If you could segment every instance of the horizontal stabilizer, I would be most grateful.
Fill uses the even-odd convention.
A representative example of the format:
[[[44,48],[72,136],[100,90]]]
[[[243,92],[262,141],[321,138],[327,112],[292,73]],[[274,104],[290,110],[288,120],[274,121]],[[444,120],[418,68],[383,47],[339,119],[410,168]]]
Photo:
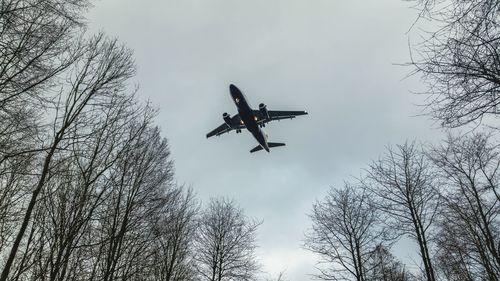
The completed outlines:
[[[268,145],[270,148],[275,147],[284,146],[287,144],[283,143],[278,143],[268,142]]]
[[[261,145],[257,145],[256,147],[251,150],[250,149],[250,153],[251,153],[262,150],[263,149]]]
[[[269,148],[283,146],[287,145],[284,143],[277,143],[269,142],[268,144]],[[264,148],[260,145],[257,145],[256,147],[251,150],[250,149],[250,153],[256,152],[261,150]]]

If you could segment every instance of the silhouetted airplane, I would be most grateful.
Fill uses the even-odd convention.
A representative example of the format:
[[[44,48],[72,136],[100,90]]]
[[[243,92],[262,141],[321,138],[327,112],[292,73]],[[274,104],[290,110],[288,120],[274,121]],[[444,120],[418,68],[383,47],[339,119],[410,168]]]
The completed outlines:
[[[259,145],[249,151],[252,153],[264,149],[269,152],[271,147],[285,146],[285,143],[275,143],[267,141],[267,136],[261,129],[261,127],[265,127],[265,124],[271,121],[285,119],[289,118],[292,119],[300,115],[304,115],[309,114],[305,111],[279,111],[267,110],[266,105],[261,103],[258,110],[252,109],[243,94],[235,85],[231,84],[229,88],[231,96],[238,110],[238,114],[232,117],[228,113],[224,113],[223,116],[224,123],[206,135],[207,138],[220,135],[234,130],[238,133],[241,133],[241,129],[246,128],[250,131],[257,141],[258,141]]]

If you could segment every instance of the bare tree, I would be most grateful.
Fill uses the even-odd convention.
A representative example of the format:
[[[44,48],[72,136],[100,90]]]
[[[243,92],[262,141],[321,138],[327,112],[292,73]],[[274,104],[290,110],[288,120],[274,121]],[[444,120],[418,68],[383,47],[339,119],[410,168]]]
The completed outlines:
[[[123,91],[125,81],[134,74],[134,67],[131,57],[131,52],[125,48],[118,45],[116,41],[107,40],[102,34],[84,42],[82,46],[84,55],[72,65],[72,71],[68,78],[70,82],[60,98],[63,102],[57,104],[56,113],[52,134],[48,139],[47,149],[40,160],[40,166],[37,172],[38,176],[30,194],[27,199],[27,204],[18,230],[13,241],[11,249],[7,255],[7,259],[0,277],[0,281],[7,280],[10,270],[29,224],[39,196],[49,179],[51,171],[62,153],[76,141],[70,138],[71,132],[83,130],[82,136],[84,131],[89,129],[79,125],[91,122],[95,117],[95,113],[99,109],[113,104],[112,100],[125,98]]]
[[[154,228],[157,223],[163,206],[169,203],[166,196],[173,184],[173,167],[169,157],[170,153],[166,141],[160,136],[158,128],[151,128],[145,123],[139,123],[134,134],[139,134],[131,144],[124,157],[120,159],[114,167],[110,177],[109,188],[111,192],[101,210],[94,227],[94,240],[99,241],[100,245],[93,253],[93,276],[99,280],[138,279],[151,267],[149,263],[152,254],[150,250],[154,242],[155,237]]]
[[[54,95],[51,91],[58,81],[60,74],[68,69],[80,55],[78,48],[74,48],[75,40],[79,40],[74,33],[83,28],[83,20],[82,13],[89,5],[89,1],[41,0],[5,0],[0,2],[0,129],[0,162],[5,157],[10,157],[23,153],[43,149],[42,145],[36,142],[41,124],[38,120],[46,109]]]
[[[254,280],[259,267],[256,260],[254,251],[256,247],[256,232],[260,222],[248,218],[243,214],[243,210],[236,206],[234,202],[226,199],[211,199],[207,209],[202,213],[198,229],[196,241],[196,252],[195,259],[198,265],[198,272],[202,280],[218,281],[241,280]]]
[[[41,91],[51,85],[51,80],[71,65],[74,59],[69,56],[75,32],[80,31],[84,25],[83,12],[89,7],[89,1],[85,0],[81,1],[75,0],[66,1],[60,0],[5,0],[0,3],[0,49],[1,58],[0,63],[0,108],[4,108],[8,105],[12,106],[21,101],[27,102],[29,98],[41,98]]]
[[[435,177],[429,164],[423,153],[414,142],[398,145],[395,149],[388,147],[386,154],[379,160],[372,163],[368,169],[369,177],[373,184],[368,186],[376,197],[377,207],[388,215],[391,219],[386,221],[390,226],[401,234],[407,235],[417,241],[424,268],[426,279],[430,281],[436,280],[431,257],[429,237],[430,229],[435,219],[438,195],[435,191]]]
[[[493,143],[489,136],[481,133],[476,133],[469,136],[455,137],[450,135],[445,145],[432,149],[431,158],[440,171],[440,175],[443,183],[439,191],[445,206],[440,217],[440,223],[438,244],[438,254],[443,272],[449,280],[500,280],[500,198],[498,194],[500,158],[500,152],[498,146]]]
[[[96,108],[93,112],[93,123],[86,123],[80,124],[84,129],[71,131],[68,135],[71,145],[61,157],[51,171],[51,175],[47,182],[35,211],[42,213],[47,221],[44,226],[43,242],[45,242],[43,255],[37,258],[42,265],[38,269],[37,275],[49,280],[64,280],[67,274],[74,273],[72,266],[77,266],[77,262],[72,264],[76,256],[82,257],[82,252],[87,246],[84,238],[89,229],[91,221],[96,218],[95,214],[108,198],[110,191],[106,186],[112,169],[126,154],[133,139],[137,138],[136,129],[129,125],[137,121],[138,114],[142,114],[143,108],[133,106],[129,99],[116,99],[101,111]],[[151,115],[150,110],[146,109],[145,115]]]
[[[500,102],[500,57],[499,53],[500,45],[500,3],[496,0],[473,0],[469,1],[451,0],[447,1],[437,0],[422,0],[418,2],[425,16],[437,23],[438,30],[428,32],[426,40],[420,44],[414,47],[414,59],[412,64],[417,72],[423,75],[423,79],[428,86],[429,97],[427,107],[432,116],[441,121],[443,126],[450,127],[455,127],[474,122],[480,122],[486,116],[498,116],[498,106]]]
[[[416,280],[415,276],[406,270],[403,264],[395,259],[395,258],[391,253],[388,248],[380,244],[375,249],[367,262],[369,270],[366,275],[368,280],[375,281],[405,281]]]
[[[0,238],[0,253],[5,256],[6,247],[11,246],[18,226],[23,215],[24,204],[31,191],[35,166],[40,165],[40,152],[47,151],[44,127],[49,104],[54,95],[53,87],[60,74],[68,69],[79,56],[78,50],[73,48],[75,31],[81,29],[83,22],[81,14],[89,5],[88,1],[38,0],[6,0],[0,2],[0,197],[1,231]]]
[[[34,162],[34,155],[26,155],[8,159],[1,164],[0,179],[0,252],[1,254],[10,243],[16,227],[21,216],[21,211],[19,207],[28,192],[30,192],[25,188],[31,184],[32,176],[29,175],[29,171],[33,168]]]
[[[85,27],[83,12],[90,6],[88,0],[0,0],[0,251],[2,270],[0,281],[35,280],[194,280],[194,264],[191,256],[197,209],[193,194],[176,186],[173,180],[173,165],[167,143],[153,123],[155,110],[137,101],[133,91],[129,91],[128,80],[136,73],[130,50],[101,34],[89,37],[84,35]],[[163,270],[164,275],[154,274],[155,270]]]
[[[331,189],[326,197],[322,201],[314,203],[311,217],[313,225],[311,230],[306,236],[305,247],[311,251],[319,255],[321,260],[318,268],[320,272],[317,277],[324,280],[349,280],[353,278],[358,281],[369,280],[367,275],[370,270],[368,263],[375,249],[382,243],[390,243],[388,232],[380,223],[380,215],[369,195],[364,188],[346,183],[342,189]]]
[[[195,200],[192,190],[185,191],[183,188],[177,188],[168,194],[168,203],[164,205],[154,229],[155,236],[154,241],[152,258],[155,262],[153,264],[153,275],[152,280],[165,281],[180,281],[195,280],[195,265],[193,260],[194,250],[192,245],[195,240],[196,222],[199,207]]]

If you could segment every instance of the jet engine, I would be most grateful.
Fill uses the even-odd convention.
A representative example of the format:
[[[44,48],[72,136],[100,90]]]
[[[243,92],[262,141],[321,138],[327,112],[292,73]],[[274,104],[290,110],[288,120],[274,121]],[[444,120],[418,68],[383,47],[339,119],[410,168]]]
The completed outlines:
[[[264,103],[260,103],[259,106],[259,110],[262,115],[267,119],[269,119],[269,114],[265,104]]]
[[[232,124],[231,119],[232,121],[230,114],[226,113],[225,113],[221,116],[223,116],[223,119],[226,124],[230,127],[232,127]]]

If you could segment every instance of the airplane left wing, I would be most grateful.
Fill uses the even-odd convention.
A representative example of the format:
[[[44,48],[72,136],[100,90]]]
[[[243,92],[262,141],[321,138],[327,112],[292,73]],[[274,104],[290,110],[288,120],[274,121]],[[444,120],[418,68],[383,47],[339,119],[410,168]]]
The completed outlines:
[[[269,110],[268,112],[271,120],[275,120],[286,119],[290,118],[291,119],[301,115],[305,115],[309,114],[305,111],[277,111]]]
[[[224,123],[219,126],[218,127],[207,134],[206,137],[209,138],[213,136],[218,136],[222,134],[227,133],[235,129],[240,129],[244,128],[244,126],[238,113],[231,118],[231,126],[230,126],[226,123]]]
[[[307,111],[283,111],[269,110],[267,111],[269,118],[268,118],[262,114],[262,112],[258,110],[254,110],[255,117],[256,115],[258,119],[257,121],[259,124],[263,123],[267,123],[271,121],[285,119],[292,119],[296,117],[297,116],[304,115],[308,115]]]

